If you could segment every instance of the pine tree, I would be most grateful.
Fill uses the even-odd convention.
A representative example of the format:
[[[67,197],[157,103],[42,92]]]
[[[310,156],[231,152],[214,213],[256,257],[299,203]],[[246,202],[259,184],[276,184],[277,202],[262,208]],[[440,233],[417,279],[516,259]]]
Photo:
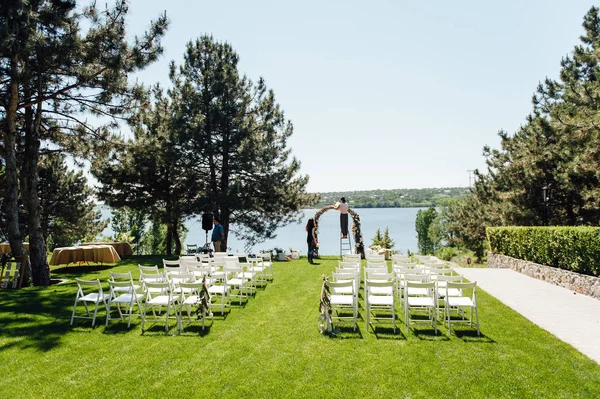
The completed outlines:
[[[196,177],[188,163],[189,154],[186,149],[187,143],[179,136],[180,131],[173,127],[172,113],[173,107],[169,98],[165,97],[161,88],[157,85],[153,90],[152,103],[137,113],[134,131],[134,138],[127,145],[117,149],[107,157],[96,156],[91,171],[103,185],[99,189],[99,198],[114,208],[127,208],[148,214],[150,218],[168,227],[166,242],[166,251],[169,256],[173,253],[171,242],[175,242],[174,254],[181,254],[180,232],[184,219],[197,211],[197,199],[201,192],[201,180]],[[147,151],[151,147],[155,151]]]
[[[187,44],[183,65],[178,68],[172,62],[171,77],[174,88],[170,94],[176,110],[172,128],[178,130],[179,139],[187,144],[183,149],[188,170],[193,174],[199,185],[198,189],[201,194],[197,199],[197,211],[210,212],[219,216],[225,231],[225,242],[221,244],[226,246],[230,223],[235,223],[239,229],[236,233],[252,245],[265,239],[273,238],[276,228],[300,219],[302,208],[315,202],[317,196],[305,193],[308,177],[299,175],[300,164],[291,154],[286,142],[293,133],[292,123],[285,118],[272,90],[268,90],[262,78],[255,84],[238,71],[238,56],[229,44],[217,42],[211,36],[204,36]]]
[[[22,197],[27,211],[32,280],[35,285],[46,285],[50,283],[45,244],[40,222],[41,210],[38,189],[38,164],[42,142],[49,142],[63,151],[81,155],[110,150],[112,141],[117,140],[110,132],[116,125],[115,118],[126,114],[138,104],[143,93],[140,87],[129,85],[127,77],[155,60],[162,50],[158,42],[167,27],[166,16],[160,18],[141,39],[136,37],[133,44],[126,43],[125,17],[128,10],[127,0],[116,1],[114,7],[99,11],[95,3],[79,12],[74,0],[8,0],[0,5],[0,89],[0,108],[2,113],[4,152],[6,163],[6,186],[5,207],[7,215],[7,228],[12,250],[18,257],[25,253],[18,221],[19,176]],[[95,127],[81,117],[86,112],[108,120],[106,125]],[[23,161],[18,170],[17,162],[17,144],[22,145]]]
[[[43,156],[40,164],[38,189],[40,198],[41,214],[41,230],[46,242],[51,241],[54,246],[70,246],[80,241],[91,241],[106,227],[107,222],[101,220],[101,213],[95,209],[95,204],[92,199],[94,190],[88,186],[87,179],[81,171],[73,171],[68,169],[64,161],[64,157],[55,153],[51,153]]]
[[[372,243],[371,246],[382,246],[383,237],[381,233],[381,230],[378,228],[376,231],[375,235],[372,239]]]
[[[476,183],[473,190],[465,199],[454,204],[448,210],[447,230],[453,242],[466,246],[482,257],[486,226],[513,224],[520,225],[563,225],[598,224],[600,219],[600,132],[597,117],[600,106],[600,55],[600,16],[598,7],[592,7],[584,18],[583,25],[585,32],[581,37],[582,44],[575,47],[573,53],[562,60],[559,80],[547,79],[539,85],[533,99],[533,113],[526,118],[526,123],[511,136],[504,131],[500,131],[501,147],[498,151],[484,147],[488,169],[486,174],[476,173]]]
[[[381,246],[386,249],[392,249],[395,245],[395,243],[391,238],[389,234],[389,228],[387,225],[384,231],[383,236],[381,240]]]
[[[430,227],[434,220],[437,216],[437,211],[432,206],[426,210],[418,210],[416,218],[415,225],[417,233],[418,245],[419,253],[425,255],[432,254],[434,250],[434,246],[432,241],[429,235],[429,231]]]

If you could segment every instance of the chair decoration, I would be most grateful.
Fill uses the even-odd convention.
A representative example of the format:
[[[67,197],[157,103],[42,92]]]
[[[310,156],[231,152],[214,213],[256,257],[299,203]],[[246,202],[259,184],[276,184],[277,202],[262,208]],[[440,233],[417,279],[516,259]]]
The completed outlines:
[[[321,292],[320,297],[320,302],[319,309],[321,313],[318,324],[319,332],[323,334],[332,334],[332,322],[331,315],[332,313],[330,299],[330,292],[327,277],[323,275],[323,280]]]
[[[209,291],[208,283],[206,279],[206,275],[204,275],[202,279],[202,289],[200,293],[200,300],[197,307],[196,312],[197,316],[199,317],[204,314],[205,311],[210,311],[210,307],[211,297]]]

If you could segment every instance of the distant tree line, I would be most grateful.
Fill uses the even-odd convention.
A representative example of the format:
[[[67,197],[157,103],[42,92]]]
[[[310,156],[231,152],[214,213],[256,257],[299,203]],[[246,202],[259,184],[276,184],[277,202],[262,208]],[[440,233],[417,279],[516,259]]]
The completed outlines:
[[[346,198],[351,208],[379,208],[434,207],[438,205],[444,199],[464,197],[470,190],[464,187],[451,187],[449,188],[398,189],[357,191],[331,192],[319,193],[319,200],[315,206],[320,208],[326,205],[330,205],[339,200],[342,196]]]

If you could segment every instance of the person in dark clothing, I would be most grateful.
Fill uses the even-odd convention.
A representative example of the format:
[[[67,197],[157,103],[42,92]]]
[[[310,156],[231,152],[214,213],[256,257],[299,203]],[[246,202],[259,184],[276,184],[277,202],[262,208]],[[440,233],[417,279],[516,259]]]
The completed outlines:
[[[221,250],[221,244],[225,237],[224,233],[224,229],[220,222],[219,218],[215,217],[213,221],[214,225],[214,227],[212,233],[211,240],[213,243],[215,252],[220,252]]]
[[[306,228],[307,233],[308,255],[308,259],[309,263],[313,264],[314,251],[316,248],[318,243],[316,233],[317,224],[314,218],[310,218],[307,223]]]
[[[346,202],[345,197],[341,197],[339,201],[334,205],[334,208],[340,211],[340,223],[342,238],[347,238],[348,234],[348,211],[349,207]]]

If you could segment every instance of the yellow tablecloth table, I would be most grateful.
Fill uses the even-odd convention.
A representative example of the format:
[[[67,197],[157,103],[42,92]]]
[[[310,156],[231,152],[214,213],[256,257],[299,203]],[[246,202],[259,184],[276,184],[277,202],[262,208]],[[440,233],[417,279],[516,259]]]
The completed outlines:
[[[10,253],[11,251],[10,244],[8,243],[0,243],[0,253]],[[29,252],[29,243],[24,243],[25,250]]]
[[[110,263],[114,263],[120,260],[120,258],[114,247],[107,245],[94,245],[92,246],[66,247],[54,249],[49,265],[57,265],[79,262]]]
[[[87,243],[83,243],[84,246],[88,246],[93,245],[91,246],[104,245],[109,245],[113,247],[115,249],[119,256],[129,256],[133,255],[133,252],[131,247],[129,243],[125,242],[89,242]]]

